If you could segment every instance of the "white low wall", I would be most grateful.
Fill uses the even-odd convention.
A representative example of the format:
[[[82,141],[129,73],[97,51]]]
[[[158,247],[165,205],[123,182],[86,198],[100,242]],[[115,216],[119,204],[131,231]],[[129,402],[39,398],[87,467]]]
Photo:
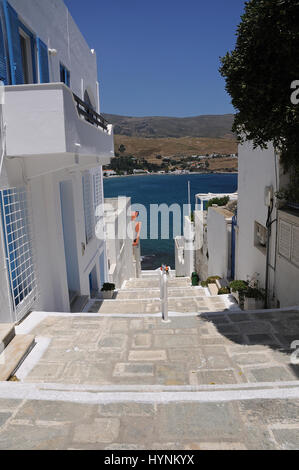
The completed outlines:
[[[7,86],[5,90],[4,120],[7,126],[6,148],[7,156],[43,156],[50,155],[52,159],[56,155],[62,157],[67,154],[85,157],[98,157],[98,164],[108,164],[114,153],[113,131],[112,126],[106,131],[91,124],[79,117],[71,90],[63,84],[58,83],[52,84]]]
[[[208,210],[208,215],[207,219],[208,227],[207,233],[209,260],[208,261],[208,276],[219,276],[226,279],[230,278],[231,272],[231,223],[233,214],[229,213],[227,210],[219,208],[210,207]]]

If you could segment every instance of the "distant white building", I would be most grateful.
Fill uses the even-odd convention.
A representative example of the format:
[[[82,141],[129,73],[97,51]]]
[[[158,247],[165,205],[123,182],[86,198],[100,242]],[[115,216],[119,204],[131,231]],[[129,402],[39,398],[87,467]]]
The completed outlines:
[[[288,176],[283,173],[278,156],[271,144],[267,150],[255,149],[249,142],[239,146],[239,190],[236,250],[236,279],[245,279],[257,276],[261,288],[266,288],[266,278],[269,295],[269,305],[281,307],[299,305],[299,211],[286,207],[282,207],[274,194],[288,184]]]
[[[206,280],[210,276],[219,276],[226,279],[230,279],[234,274],[234,236],[233,231],[234,217],[234,213],[224,207],[215,206],[207,208],[207,203],[212,199],[228,196],[230,203],[237,201],[238,193],[228,194],[224,194],[204,193],[195,195],[195,210],[193,214],[193,220],[186,216],[184,220],[184,235],[175,239],[175,258],[176,272],[177,276],[189,276],[193,272],[197,272],[202,280]]]
[[[135,174],[148,174],[149,172],[149,171],[142,169],[134,169],[133,172]]]
[[[237,201],[238,197],[238,193],[224,194],[209,193],[205,194],[197,194],[195,197],[195,209],[194,213],[195,235],[194,249],[195,251],[195,270],[199,275],[202,280],[206,280],[209,276],[219,276],[228,279],[234,276],[234,241],[232,232],[233,228],[233,220],[234,214],[224,207],[213,206],[208,208],[208,204],[211,200],[228,196],[230,204]]]
[[[114,153],[112,126],[106,123],[100,114],[96,55],[88,46],[62,0],[0,0],[0,79],[5,83],[4,104],[0,106],[0,147],[2,151],[0,163],[0,322],[16,322],[34,308],[49,311],[70,311],[72,301],[81,296],[89,297],[91,292],[98,291],[108,278],[107,259],[104,232],[102,165],[107,165]]]
[[[103,170],[103,176],[106,177],[116,176],[118,174],[113,170]]]

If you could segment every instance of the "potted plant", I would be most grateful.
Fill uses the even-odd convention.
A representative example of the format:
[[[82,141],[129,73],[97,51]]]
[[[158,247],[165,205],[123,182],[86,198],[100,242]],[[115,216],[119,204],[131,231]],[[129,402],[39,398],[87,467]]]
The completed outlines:
[[[231,292],[233,296],[239,304],[243,302],[244,300],[244,294],[245,292],[248,288],[248,284],[246,281],[240,280],[233,280],[229,285]]]
[[[219,295],[230,294],[230,289],[227,287],[223,287],[219,289],[218,294]]]
[[[115,284],[109,283],[104,283],[103,288],[102,286],[101,292],[104,300],[105,299],[112,299],[114,294],[115,288]]]
[[[259,289],[256,287],[248,287],[248,288],[244,293],[245,297],[244,298],[244,309],[247,310],[256,310],[263,309],[264,307],[265,298],[265,294],[263,290]]]

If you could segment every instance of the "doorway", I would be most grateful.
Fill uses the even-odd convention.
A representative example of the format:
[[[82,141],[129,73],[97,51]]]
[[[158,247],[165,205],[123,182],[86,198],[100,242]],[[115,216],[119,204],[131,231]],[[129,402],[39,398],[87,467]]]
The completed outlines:
[[[76,234],[75,215],[73,195],[73,185],[71,180],[60,182],[60,190],[61,210],[63,231],[64,247],[67,276],[67,280],[70,302],[75,296],[80,294],[80,283],[78,259],[77,246]]]
[[[94,267],[90,273],[89,276],[89,277],[90,297],[93,298],[98,294],[99,287],[98,282],[96,266],[94,266]]]

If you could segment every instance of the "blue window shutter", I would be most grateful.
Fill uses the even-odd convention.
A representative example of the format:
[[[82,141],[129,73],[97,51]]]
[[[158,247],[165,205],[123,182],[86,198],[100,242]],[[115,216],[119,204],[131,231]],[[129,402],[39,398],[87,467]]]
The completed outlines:
[[[45,43],[38,38],[37,41],[38,52],[39,62],[40,82],[41,83],[49,83],[50,81],[49,69],[48,48]]]
[[[60,78],[61,82],[70,87],[70,71],[62,64],[60,64]]]
[[[60,64],[60,79],[61,83],[65,83],[65,77],[64,68],[62,64]]]
[[[21,47],[20,43],[19,26],[18,16],[16,12],[6,0],[4,0],[3,4],[4,6],[4,10],[6,26],[8,43],[9,54],[10,58],[10,64],[11,80],[13,85],[22,84],[24,83],[23,69]]]
[[[1,19],[0,21],[0,81],[3,81],[6,85],[8,84],[7,77],[7,71],[6,58],[4,42],[4,37],[1,23]]]

